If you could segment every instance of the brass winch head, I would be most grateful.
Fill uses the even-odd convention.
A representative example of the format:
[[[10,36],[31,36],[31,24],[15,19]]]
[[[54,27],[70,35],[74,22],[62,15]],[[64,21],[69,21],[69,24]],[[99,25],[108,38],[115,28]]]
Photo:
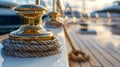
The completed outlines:
[[[50,12],[49,15],[51,19],[55,19],[60,17],[60,13],[58,12]]]
[[[61,22],[62,23],[60,18],[61,14],[58,12],[50,12],[49,14],[50,18],[49,23],[53,25],[54,27],[58,27],[62,26]]]
[[[52,32],[46,30],[42,25],[42,15],[46,13],[46,9],[44,7],[40,6],[38,6],[39,4],[40,0],[36,0],[36,1],[38,4],[36,5],[22,5],[15,8],[13,9],[15,10],[17,14],[21,15],[25,21],[25,24],[20,27],[19,29],[14,31],[9,34],[9,38],[4,39],[2,42],[3,47],[2,52],[3,54],[14,57],[27,58],[25,57],[29,58],[34,57],[39,57],[52,55],[59,54],[62,52],[61,46],[59,40],[54,36]]]
[[[46,8],[42,7],[44,6],[32,5],[23,5],[19,6],[13,9],[15,10],[17,14],[21,15],[23,18],[23,19],[27,20],[24,22],[28,24],[26,24],[21,26],[19,29],[12,32],[11,32],[9,36],[10,36],[10,38],[14,39],[18,38],[16,39],[28,39],[41,38],[43,40],[49,40],[53,38],[54,36],[52,32],[48,31],[45,31],[47,30],[43,28],[42,23],[42,17],[46,12]]]

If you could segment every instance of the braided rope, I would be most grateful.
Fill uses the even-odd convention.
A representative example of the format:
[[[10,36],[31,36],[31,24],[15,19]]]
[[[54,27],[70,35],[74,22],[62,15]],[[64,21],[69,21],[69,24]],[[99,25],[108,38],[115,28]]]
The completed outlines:
[[[48,45],[48,41],[44,42],[41,43],[41,44],[37,43],[33,41],[32,43],[28,42],[25,43],[24,41],[20,42],[15,40],[6,39],[2,41],[2,44],[4,44],[4,48],[16,50],[27,50],[38,51],[39,50],[40,51],[44,51],[53,50],[61,47],[58,41],[54,42],[55,43],[51,42],[51,44],[49,41],[50,45],[49,43]],[[41,45],[42,43],[43,43],[43,45]],[[18,49],[18,48],[19,48],[20,49]],[[26,49],[26,48],[27,48],[28,49]]]
[[[44,41],[46,40],[34,39],[33,41],[29,40],[31,41],[26,40],[22,39],[24,40],[16,40],[9,38],[6,39],[2,41],[3,49],[3,54],[12,56],[21,57],[35,57],[44,56],[53,55],[59,53],[61,53],[61,46],[57,38],[55,38],[51,40],[48,40]]]
[[[5,55],[7,55],[15,57],[27,58],[32,57],[42,57],[52,55],[59,54],[63,51],[61,49],[54,51],[56,50],[44,52],[32,52],[34,53],[26,52],[21,52],[9,50],[5,50],[5,49],[1,52]]]

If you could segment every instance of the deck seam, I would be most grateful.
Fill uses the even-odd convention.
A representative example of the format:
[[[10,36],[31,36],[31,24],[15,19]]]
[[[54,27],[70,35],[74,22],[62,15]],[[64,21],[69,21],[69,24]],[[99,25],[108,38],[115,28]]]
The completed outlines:
[[[99,43],[95,41],[98,45],[99,44],[98,46],[105,51],[115,59],[120,63],[120,60],[119,60],[109,52],[105,49],[102,47],[101,47]],[[91,37],[92,41],[94,40],[92,39]],[[102,41],[102,43],[103,43],[103,42]]]
[[[74,38],[75,40],[74,40],[79,48],[81,48],[82,51],[82,49],[77,41],[76,42],[76,37],[73,35],[72,34],[70,35],[75,37]],[[90,61],[87,62],[92,66],[92,63],[91,65]],[[82,67],[82,66],[81,65],[81,67]]]
[[[109,59],[105,57],[95,46],[91,45],[94,49],[98,51],[103,57],[105,60],[106,58],[106,62],[107,61],[114,67],[115,67],[113,63],[109,60],[107,60]],[[91,44],[92,44],[91,41],[90,41],[86,38],[87,41]],[[85,37],[84,35],[83,37]]]
[[[101,63],[101,61],[95,56],[97,55],[93,55],[95,54],[90,50],[92,49],[88,49],[90,48],[83,42],[83,39],[82,41],[79,37],[79,39],[86,47],[92,54],[96,59],[102,66],[103,67],[105,66]]]
[[[82,67],[80,62],[78,62],[79,66]],[[68,34],[68,37],[69,35],[71,40],[71,34]],[[70,32],[68,31],[67,31],[68,33]],[[73,42],[72,43],[74,46]],[[81,51],[81,48],[80,49]]]
[[[115,50],[110,46],[107,47],[112,50],[118,54],[120,55],[120,52],[119,52]],[[104,41],[99,40],[102,42]],[[96,37],[95,36],[95,38],[96,38]]]
[[[92,67],[103,67],[103,65],[93,53],[86,45],[83,45],[90,54],[91,52],[91,54],[94,58],[100,65],[101,66],[93,66],[91,61],[90,64]],[[75,36],[75,33],[72,32],[74,36]],[[84,42],[81,43],[86,44]],[[79,35],[78,38],[79,40]],[[76,37],[77,37],[77,36],[76,35]],[[79,46],[80,48],[80,45]]]

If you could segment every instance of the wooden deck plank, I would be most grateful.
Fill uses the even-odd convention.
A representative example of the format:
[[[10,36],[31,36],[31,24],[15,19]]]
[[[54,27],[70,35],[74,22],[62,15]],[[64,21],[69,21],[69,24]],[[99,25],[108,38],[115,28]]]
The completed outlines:
[[[82,62],[81,65],[81,67],[91,67],[91,66],[89,62]],[[79,47],[77,43],[76,40],[75,38],[74,40],[75,36],[74,38],[72,37],[73,38],[72,41],[73,39],[75,43],[76,41],[76,44],[73,45],[77,45]],[[71,35],[71,34],[70,33],[70,35]],[[80,49],[79,48],[79,50],[80,50]]]
[[[80,40],[80,42],[82,42],[87,48],[92,54],[93,52],[94,57],[96,57],[101,64],[106,67],[112,67],[112,64],[107,61],[100,53],[99,55],[99,52],[95,51],[97,50],[90,46],[92,44],[87,43],[87,41],[83,38],[85,37],[82,37],[86,35],[77,35],[79,36],[75,35],[80,38],[77,40]],[[77,27],[71,27],[74,32],[75,32],[76,28]]]
[[[82,50],[75,44],[77,44],[73,39],[72,41],[73,38],[68,34],[69,35],[73,45],[74,45],[75,49],[80,50]],[[72,60],[73,63],[71,64],[76,65],[80,67],[81,67],[81,63],[79,62],[73,62]],[[67,32],[69,33],[70,32],[69,28]],[[70,61],[70,62],[71,62],[71,61]]]
[[[119,67],[119,61],[118,61],[119,59],[118,60],[116,58],[119,57],[119,54],[115,53],[115,50],[112,50],[111,49],[107,47],[107,48],[103,47],[104,44],[103,44],[104,41],[103,42],[101,42],[103,45],[101,45],[97,43],[98,41],[97,42],[94,42],[93,40],[90,40],[90,38],[87,39],[87,38],[85,39],[84,36],[87,37],[86,35],[83,35],[83,36],[82,35],[79,35],[78,34],[76,35],[76,31],[78,30],[75,28],[74,27],[71,27],[72,29],[71,29],[72,32],[70,32],[70,35],[74,41],[74,42],[79,43],[78,45],[80,45],[80,47],[82,50],[85,50],[86,52],[90,52],[91,54],[93,53],[93,56],[94,58],[97,57],[98,60],[97,61],[100,61],[100,63],[99,64],[102,63],[101,65],[101,67],[105,66],[104,67],[113,67],[113,66]],[[101,54],[101,57],[104,59],[104,60],[101,59],[99,59],[99,57],[96,56],[99,56],[99,55],[95,55],[95,53],[93,53],[94,51],[93,50],[97,50],[97,52]],[[82,37],[80,39],[82,39],[83,40],[83,42],[81,40],[78,39],[78,37]],[[89,47],[89,45],[92,45],[92,47]],[[102,51],[98,51],[98,50],[101,49]],[[92,38],[92,36],[90,35],[91,38],[94,39],[94,38]],[[85,44],[86,42],[88,42],[88,44]],[[84,45],[82,45],[82,47],[81,47],[81,44],[84,44]],[[91,50],[93,51],[92,53],[91,53]],[[93,42],[92,44],[89,43]],[[90,63],[92,66],[95,67]],[[98,46],[95,45],[98,44]],[[88,48],[85,50],[85,48]],[[86,64],[83,64],[83,65],[86,65]],[[93,48],[92,50],[91,48]],[[108,63],[107,65],[106,63]],[[86,40],[88,40],[86,41]],[[95,43],[93,44],[93,43]],[[98,48],[100,48],[98,49]],[[94,56],[95,55],[95,57]],[[104,60],[106,60],[104,61]],[[104,65],[102,66],[102,65]],[[113,49],[113,48],[112,48]],[[88,51],[87,50],[88,50]],[[114,55],[113,55],[114,54]],[[107,59],[106,59],[107,58]],[[81,64],[82,65],[82,64]],[[106,64],[106,65],[105,65]]]
[[[78,62],[77,62],[70,60],[69,61],[70,64],[68,65],[71,67],[81,67]]]
[[[99,45],[102,48],[107,51],[110,54],[117,58],[118,61],[120,62],[120,58],[118,58],[120,56],[120,53],[117,52],[117,51],[115,51],[113,49],[110,48],[109,47],[110,44],[109,43],[107,45],[104,43],[104,41],[101,41],[101,40],[97,41],[98,39],[94,38],[94,37],[91,38],[91,36],[88,37],[95,42],[95,43],[100,44],[100,43],[103,44],[103,45]],[[104,47],[103,45],[105,45]],[[115,49],[115,48],[114,48]],[[117,48],[116,49],[117,49]]]
[[[120,48],[119,50],[120,44],[119,43],[116,45],[110,43],[106,43],[106,41],[98,39],[96,36],[94,37],[107,47],[115,53],[120,55]],[[120,36],[117,36],[117,38],[119,37],[120,39]],[[103,46],[102,44],[101,46]],[[113,37],[114,37],[114,36],[113,35]],[[116,36],[115,35],[115,37],[116,37]],[[118,41],[119,40],[117,40],[117,41]]]
[[[115,47],[112,45],[111,45],[107,47],[114,51],[114,53],[116,53],[120,55],[120,48]],[[118,47],[119,47],[119,46],[118,45]]]
[[[79,48],[80,46],[82,50],[91,56],[91,61],[90,59],[89,63],[91,67],[93,66],[94,67],[101,67],[102,66],[94,57],[85,46],[82,46],[85,44],[82,43],[77,44],[79,45]],[[85,63],[83,63],[80,65],[84,67]],[[77,40],[75,39],[77,42],[78,40],[77,38]]]
[[[97,45],[101,45],[94,42],[94,43],[88,38],[90,37],[85,36],[83,37],[87,39],[86,40],[90,41],[88,42],[92,44],[91,47],[92,45],[95,49],[96,47],[96,49],[100,54],[104,56],[106,60],[112,64],[112,65],[117,67],[120,66],[120,64],[116,59],[103,49]]]
[[[80,63],[78,62],[73,61],[69,59],[69,66],[72,67],[81,67]],[[71,50],[72,52],[72,49],[70,45],[69,44],[68,40],[66,38],[67,49],[68,55],[70,52]]]
[[[77,62],[73,61],[69,59],[69,66],[72,67],[80,67],[80,64]],[[70,45],[69,44],[68,40],[66,38],[67,49],[68,55],[71,50],[72,52],[72,49]]]
[[[78,41],[77,43],[75,37],[72,37],[73,33],[72,33],[71,29],[67,29],[69,30],[67,31],[69,36],[70,36],[70,38],[74,46],[77,50],[82,50],[81,47],[79,47],[78,43],[79,45]]]
[[[72,36],[71,34],[71,37],[76,39],[73,40],[79,43],[80,44],[78,44],[80,48],[81,46],[81,49],[89,54],[90,54],[91,58],[91,60],[89,61],[91,65],[91,67],[102,67],[102,66],[97,60],[94,56],[95,55],[91,55],[93,54],[84,46],[82,42],[80,42],[78,38],[77,38],[75,33],[71,32]],[[83,63],[82,63],[82,65],[86,65]],[[84,67],[85,66],[83,66],[83,67]]]
[[[77,50],[81,50],[81,47],[79,47],[79,43],[77,42],[76,41],[74,37],[71,37],[72,35],[72,31],[70,29],[66,32],[70,33],[67,35],[69,35],[72,40],[72,42],[74,46]],[[83,62],[79,64],[81,65],[79,66],[84,67],[91,67],[90,63],[88,62]]]
[[[89,43],[86,39],[83,39],[84,37],[79,36],[79,39],[83,42],[84,42],[86,46],[87,46],[90,51],[92,51],[92,52],[102,64],[103,66],[104,67],[113,67],[113,65],[105,59],[103,55],[102,56],[100,52],[99,52],[94,48],[92,47],[94,46],[90,46],[93,44]]]

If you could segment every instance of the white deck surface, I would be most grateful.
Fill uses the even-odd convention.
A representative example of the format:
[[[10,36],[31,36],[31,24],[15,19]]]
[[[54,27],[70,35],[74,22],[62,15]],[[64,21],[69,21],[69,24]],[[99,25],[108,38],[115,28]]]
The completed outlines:
[[[57,36],[61,43],[62,47],[62,54],[50,56],[43,57],[37,58],[19,58],[7,56],[1,54],[1,50],[2,46],[0,43],[0,67],[69,67],[68,62],[68,60],[66,48],[66,44],[63,31],[61,30],[63,29],[57,28],[59,29],[55,28],[57,29],[49,29],[53,31],[56,36]]]

